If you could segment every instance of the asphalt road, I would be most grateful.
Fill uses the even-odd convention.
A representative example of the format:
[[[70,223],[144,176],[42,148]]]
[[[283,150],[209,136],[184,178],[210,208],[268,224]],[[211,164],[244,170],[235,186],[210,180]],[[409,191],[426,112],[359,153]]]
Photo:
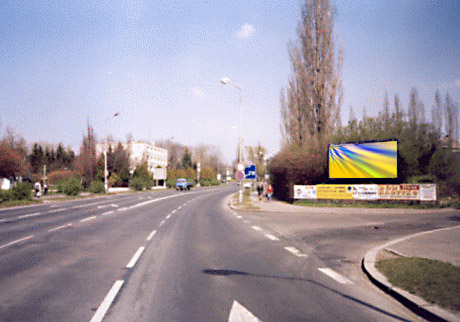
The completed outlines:
[[[373,286],[360,270],[360,262],[365,252],[384,241],[415,232],[458,224],[458,215],[444,211],[402,213],[397,210],[380,210],[306,209],[305,213],[298,214],[237,212],[224,205],[225,197],[236,191],[235,186],[182,192],[168,191],[110,196],[0,211],[0,321],[133,321],[298,321],[421,321],[418,317]]]

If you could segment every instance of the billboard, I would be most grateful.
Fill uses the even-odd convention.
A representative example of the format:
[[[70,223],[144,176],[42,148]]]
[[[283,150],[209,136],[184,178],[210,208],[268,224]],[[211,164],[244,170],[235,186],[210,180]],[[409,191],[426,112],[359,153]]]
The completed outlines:
[[[397,178],[398,142],[394,139],[393,141],[358,143],[351,143],[336,145],[329,145],[329,179],[384,179]]]

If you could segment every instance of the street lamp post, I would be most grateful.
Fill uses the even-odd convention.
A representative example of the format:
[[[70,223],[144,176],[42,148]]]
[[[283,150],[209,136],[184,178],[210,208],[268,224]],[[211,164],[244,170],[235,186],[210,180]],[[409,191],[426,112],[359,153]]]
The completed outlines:
[[[104,183],[105,193],[109,192],[108,191],[108,184],[107,179],[108,173],[107,166],[107,148],[104,144]],[[108,121],[113,118],[118,116],[119,114],[119,112],[118,112],[113,115],[105,120],[105,131],[106,143],[108,143],[107,140],[107,121]]]
[[[237,89],[238,89],[239,93],[239,129],[238,150],[238,164],[242,166],[242,144],[241,139],[242,135],[241,134],[242,129],[241,125],[242,121],[242,91],[240,86],[236,84],[232,83],[228,77],[224,77],[220,80],[224,85],[228,84],[232,86]],[[242,199],[243,194],[242,190],[243,188],[242,179],[240,179],[239,187],[238,202],[238,203],[242,203]]]

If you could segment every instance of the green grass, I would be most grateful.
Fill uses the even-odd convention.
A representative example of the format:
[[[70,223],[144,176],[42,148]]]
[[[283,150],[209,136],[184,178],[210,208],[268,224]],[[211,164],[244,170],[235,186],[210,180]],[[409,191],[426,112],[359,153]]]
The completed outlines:
[[[460,312],[460,268],[449,263],[421,258],[415,257],[399,257],[397,258],[381,260],[376,263],[376,268],[387,277],[391,284],[423,298],[428,302],[437,304],[445,308],[456,312]]]
[[[39,204],[43,202],[40,200],[14,200],[12,201],[0,202],[0,208],[4,208],[21,206],[25,206]]]

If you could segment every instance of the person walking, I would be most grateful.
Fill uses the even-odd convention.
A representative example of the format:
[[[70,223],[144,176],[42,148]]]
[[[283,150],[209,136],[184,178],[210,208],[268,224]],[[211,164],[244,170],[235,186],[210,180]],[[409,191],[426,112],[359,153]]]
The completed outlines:
[[[270,201],[272,197],[273,191],[273,189],[271,185],[268,185],[267,192],[267,200]]]
[[[258,195],[259,197],[259,201],[262,201],[264,188],[262,184],[259,184],[257,188]]]

